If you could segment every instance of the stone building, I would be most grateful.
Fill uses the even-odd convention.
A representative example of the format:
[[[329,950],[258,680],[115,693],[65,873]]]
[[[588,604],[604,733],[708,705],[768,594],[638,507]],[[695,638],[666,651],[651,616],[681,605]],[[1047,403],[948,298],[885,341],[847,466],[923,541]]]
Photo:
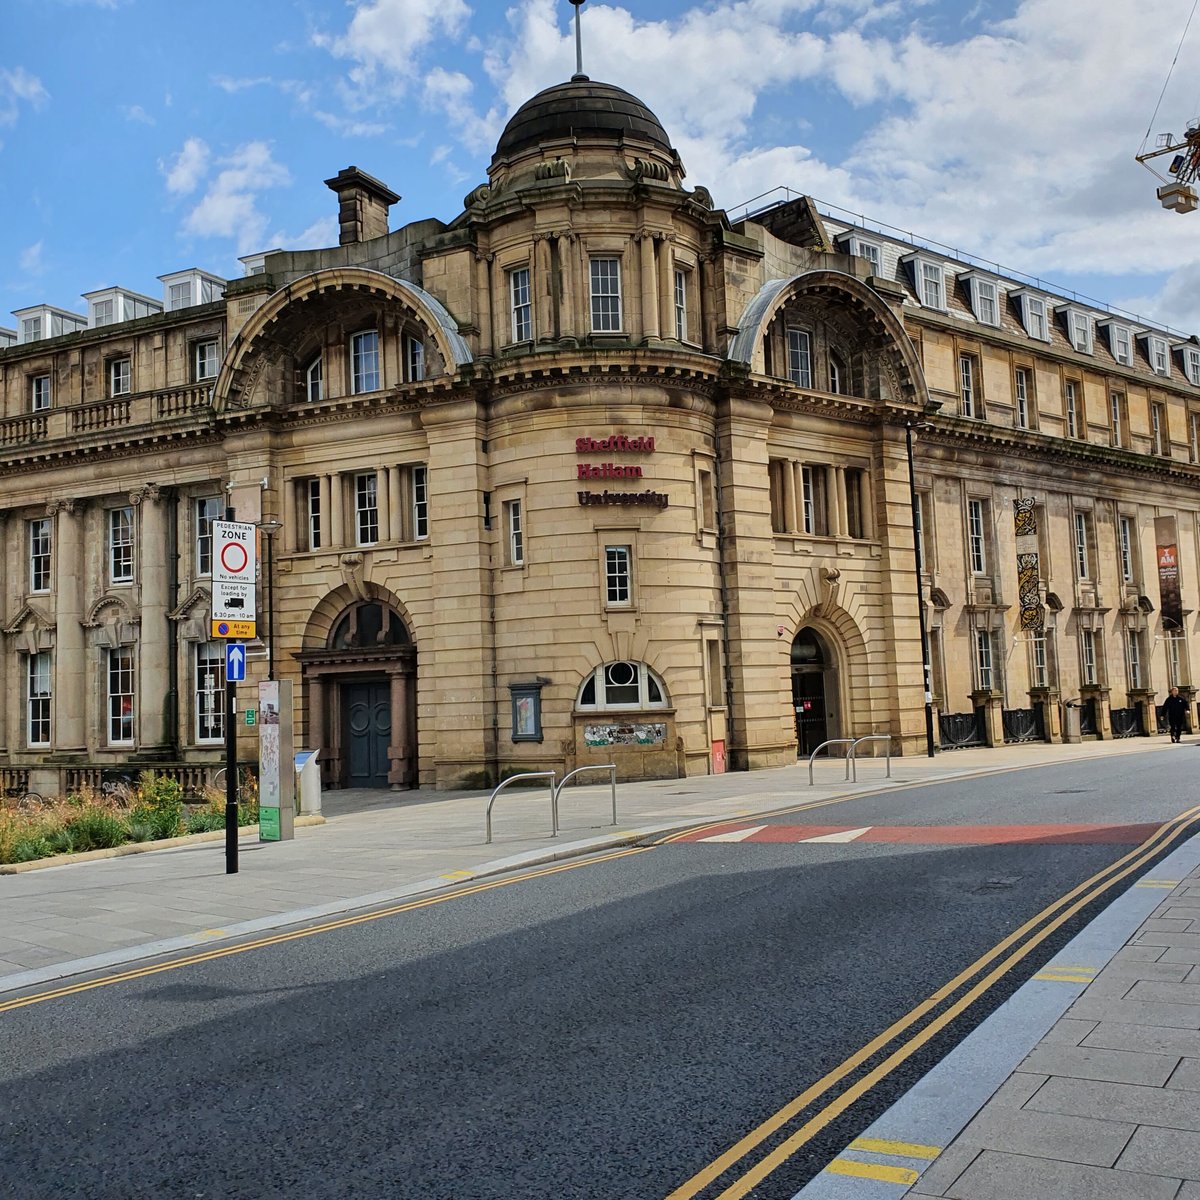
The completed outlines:
[[[486,175],[454,219],[388,225],[397,194],[354,166],[326,181],[339,198],[339,246],[249,256],[244,277],[226,281],[198,269],[164,274],[161,299],[115,287],[89,296],[86,316],[43,304],[0,333],[1,767],[6,785],[54,792],[150,763],[196,782],[222,762],[223,646],[211,637],[212,523],[231,505],[239,520],[261,523],[272,566],[272,648],[278,674],[294,682],[298,745],[320,749],[325,786],[480,786],[506,772],[616,762],[623,777],[666,777],[785,764],[826,739],[886,733],[903,754],[927,749],[915,530],[919,529],[936,735],[946,746],[1017,738],[1107,737],[1149,728],[1168,683],[1190,687],[1200,529],[1200,344],[819,212],[808,198],[790,198],[736,224],[695,186],[654,114],[623,90],[579,76],[534,96],[507,123]],[[250,685],[267,674],[262,643],[251,658]],[[240,756],[254,758],[254,729],[239,727]]]

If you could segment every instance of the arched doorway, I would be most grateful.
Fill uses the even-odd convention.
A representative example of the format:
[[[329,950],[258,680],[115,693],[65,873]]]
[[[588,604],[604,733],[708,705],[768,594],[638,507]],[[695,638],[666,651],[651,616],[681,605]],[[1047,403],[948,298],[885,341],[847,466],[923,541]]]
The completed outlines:
[[[790,657],[792,693],[799,756],[807,757],[824,741],[841,736],[840,729],[836,659],[824,638],[809,626],[798,631],[792,643]]]
[[[324,648],[299,654],[308,695],[309,741],[321,747],[322,784],[334,788],[410,788],[417,784],[416,690],[416,651],[402,617],[389,604],[374,598],[349,604],[332,620]]]

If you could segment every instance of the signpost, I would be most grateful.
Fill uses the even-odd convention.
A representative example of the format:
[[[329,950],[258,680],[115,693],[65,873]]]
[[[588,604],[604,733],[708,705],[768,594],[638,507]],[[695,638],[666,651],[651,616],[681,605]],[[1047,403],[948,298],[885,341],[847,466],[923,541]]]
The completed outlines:
[[[212,637],[252,639],[256,634],[256,530],[252,523],[215,520],[212,525],[213,537],[212,602]]]
[[[253,638],[256,633],[256,542],[254,524],[227,520],[213,522],[212,619],[211,636],[221,638]],[[245,679],[245,645],[235,641],[227,646],[226,661],[225,749],[226,788],[225,825],[226,874],[238,873],[238,792],[236,738],[236,682]],[[226,508],[228,518],[234,510]]]
[[[229,642],[226,646],[226,679],[231,682],[245,682],[246,648],[243,643]]]

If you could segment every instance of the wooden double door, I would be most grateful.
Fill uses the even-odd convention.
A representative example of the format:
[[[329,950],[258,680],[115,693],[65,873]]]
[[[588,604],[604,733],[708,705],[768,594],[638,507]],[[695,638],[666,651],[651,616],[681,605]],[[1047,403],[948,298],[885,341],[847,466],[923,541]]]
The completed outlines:
[[[345,726],[346,786],[352,788],[387,788],[389,784],[389,749],[392,729],[392,706],[391,685],[387,680],[377,681],[355,681],[342,684],[342,704]]]

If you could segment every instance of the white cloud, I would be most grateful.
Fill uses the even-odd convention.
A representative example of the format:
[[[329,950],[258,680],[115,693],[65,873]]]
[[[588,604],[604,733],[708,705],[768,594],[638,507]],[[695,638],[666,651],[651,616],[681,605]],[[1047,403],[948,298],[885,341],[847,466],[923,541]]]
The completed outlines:
[[[382,73],[397,91],[419,74],[421,52],[440,37],[457,38],[462,31],[472,11],[463,0],[358,0],[353,17],[345,32],[339,35],[315,34],[313,41],[338,56],[356,64],[349,73],[355,87],[370,87]]]
[[[121,110],[126,119],[133,122],[153,126],[156,124],[155,119],[141,106],[136,104],[131,106],[122,106]]]
[[[277,232],[273,234],[269,242],[270,246],[285,249],[305,249],[331,246],[337,243],[339,232],[339,225],[336,217],[331,215],[319,219],[296,235]]]
[[[0,125],[13,125],[17,121],[21,105],[25,104],[35,109],[40,109],[49,98],[49,94],[37,77],[19,66],[12,68],[0,68]]]
[[[195,190],[207,172],[210,156],[209,146],[199,137],[188,137],[179,152],[168,162],[159,161],[159,171],[165,175],[168,192],[179,195],[186,195]]]
[[[218,173],[209,181],[204,194],[185,219],[183,228],[186,233],[197,236],[235,238],[239,254],[246,254],[264,248],[269,220],[258,208],[259,193],[290,183],[291,177],[286,167],[274,160],[270,147],[263,141],[252,141],[244,144],[217,163]]]
[[[45,269],[45,265],[42,258],[44,242],[40,240],[21,250],[18,259],[18,264],[21,271],[28,275],[41,275]]]

